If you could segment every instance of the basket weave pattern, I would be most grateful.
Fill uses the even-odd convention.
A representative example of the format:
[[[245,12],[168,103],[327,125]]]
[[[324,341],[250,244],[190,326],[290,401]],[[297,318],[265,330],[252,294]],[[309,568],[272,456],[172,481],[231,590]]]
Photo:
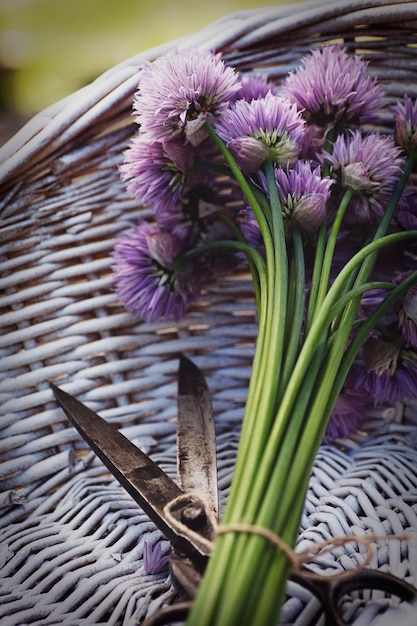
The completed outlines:
[[[278,82],[314,45],[343,40],[348,49],[369,59],[371,71],[384,83],[390,101],[407,94],[417,97],[417,2],[343,0],[339,2],[310,2],[235,13],[188,37],[142,53],[109,70],[96,81],[39,114],[0,150],[1,326],[0,396],[1,410],[0,625],[42,625],[137,624],[160,607],[177,599],[167,574],[147,575],[143,567],[143,544],[159,541],[161,534],[97,460],[54,403],[48,381],[53,381],[114,423],[175,479],[175,423],[178,356],[182,353],[193,358],[206,375],[212,395],[218,434],[219,481],[223,505],[231,480],[256,333],[256,314],[250,278],[244,268],[208,287],[185,319],[175,325],[171,322],[143,323],[125,311],[114,293],[110,269],[114,239],[139,217],[150,217],[150,210],[128,197],[117,170],[135,126],[132,121],[131,104],[141,63],[177,46],[201,46],[218,51],[241,72],[264,72]],[[312,476],[299,541],[300,550],[312,542],[344,534],[410,534],[410,540],[379,542],[370,565],[392,572],[417,585],[417,427],[412,403],[369,417],[370,434],[321,448]],[[323,624],[318,602],[304,590],[290,582],[280,622],[302,626]],[[381,612],[394,610],[397,600],[375,594],[354,594],[346,600],[346,612],[357,626],[379,622]],[[358,566],[365,557],[363,545],[351,543],[327,556],[324,568],[337,571]]]

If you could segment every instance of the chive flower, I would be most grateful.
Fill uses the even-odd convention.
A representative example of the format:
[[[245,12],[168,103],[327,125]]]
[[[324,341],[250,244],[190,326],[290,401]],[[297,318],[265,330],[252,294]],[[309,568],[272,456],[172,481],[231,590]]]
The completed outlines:
[[[194,184],[204,176],[193,168],[196,156],[193,147],[178,141],[168,140],[158,142],[149,140],[148,136],[143,133],[137,133],[124,154],[124,161],[120,167],[121,176],[130,195],[141,201],[145,205],[149,205],[156,213],[161,207],[178,205],[187,187]]]
[[[259,99],[265,97],[270,92],[276,95],[278,89],[275,83],[266,76],[262,74],[249,74],[242,76],[240,82],[242,84],[232,100],[243,99],[250,102],[254,99]]]
[[[311,162],[303,160],[297,160],[293,168],[276,168],[275,175],[281,208],[284,218],[295,220],[301,229],[307,233],[312,234],[317,231],[323,222],[326,212],[326,204],[329,197],[333,181],[327,176],[323,175],[320,167],[313,168]]]
[[[286,99],[268,92],[265,97],[248,101],[241,99],[233,103],[215,123],[215,129],[219,136],[226,144],[242,171],[249,173],[257,172],[266,160],[270,160],[277,164],[285,166],[294,163],[299,152],[304,130],[304,122],[295,105]]]
[[[144,541],[144,545],[143,560],[144,564],[144,568],[146,573],[152,575],[158,574],[166,570],[168,564],[170,559],[169,555],[162,555],[162,544],[159,540],[154,546],[148,542]]]
[[[417,201],[415,188],[412,184],[408,183],[405,187],[398,204],[398,208],[395,215],[395,218],[399,225],[405,230],[417,230]]]
[[[366,403],[366,396],[345,388],[337,399],[323,438],[324,443],[329,444],[334,441],[348,436],[359,428],[364,419]]]
[[[154,321],[161,317],[178,320],[183,316],[199,293],[200,285],[200,273],[197,265],[188,264],[184,267],[177,267],[176,260],[184,251],[184,244],[182,240],[171,233],[161,230],[158,225],[145,222],[132,228],[117,241],[114,248],[112,269],[118,296],[128,310],[148,321]]]
[[[403,102],[399,102],[393,107],[394,121],[394,135],[396,143],[403,148],[406,153],[417,155],[417,99],[413,100],[407,95],[405,95]]]
[[[159,57],[143,66],[139,78],[139,89],[134,99],[133,106],[137,122],[143,131],[149,132],[153,140],[175,137],[184,133],[188,141],[197,146],[206,136],[203,127],[205,122],[221,114],[240,87],[238,73],[232,68],[226,65],[220,54],[214,54],[206,50],[181,50],[177,49]]]
[[[322,127],[332,126],[336,124],[351,125],[355,123],[372,121],[383,105],[383,90],[380,84],[369,75],[367,62],[360,56],[349,55],[343,46],[337,44],[326,46],[313,50],[302,59],[302,64],[287,76],[282,88],[283,95],[295,102],[306,120],[310,123]]]
[[[417,351],[404,345],[397,335],[391,339],[385,339],[381,337],[370,337],[363,346],[363,354],[366,371],[358,376],[355,386],[356,391],[368,393],[373,400],[375,405],[390,403],[401,402],[417,396]]]
[[[326,204],[330,196],[333,181],[327,176],[323,176],[320,166],[314,167],[309,161],[297,160],[293,167],[277,168],[274,173],[282,215],[286,223],[295,222],[305,234],[312,235],[319,229],[326,215]],[[243,218],[242,231],[247,241],[255,248],[262,250],[262,237],[258,222],[252,210],[247,206],[241,212]],[[266,195],[268,195],[268,188],[265,176],[260,175],[261,186]]]
[[[334,143],[332,152],[323,154],[322,159],[331,166],[332,176],[339,182],[342,187],[351,189],[355,195],[350,207],[350,221],[360,222],[369,220],[375,216],[381,217],[392,189],[399,178],[405,161],[400,155],[400,150],[395,144],[392,138],[375,132],[363,136],[359,130],[355,130],[337,137]]]
[[[402,340],[407,347],[417,348],[417,284],[408,289],[398,303],[398,326],[401,334]],[[400,284],[405,278],[409,276],[411,272],[409,271],[403,273],[395,279],[395,283]]]

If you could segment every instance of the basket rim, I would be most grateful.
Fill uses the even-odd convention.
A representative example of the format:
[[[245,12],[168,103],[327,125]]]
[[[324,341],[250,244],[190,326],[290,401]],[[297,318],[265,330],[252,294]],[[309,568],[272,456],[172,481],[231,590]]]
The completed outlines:
[[[89,126],[91,115],[91,107],[96,107],[95,114],[100,115],[99,104],[103,107],[116,106],[137,88],[140,64],[162,54],[175,47],[189,48],[195,46],[225,52],[231,51],[238,46],[252,46],[261,40],[296,30],[306,29],[306,34],[317,29],[317,24],[324,33],[326,23],[334,31],[335,20],[339,20],[341,26],[348,27],[354,25],[393,21],[397,27],[410,29],[417,25],[417,0],[343,0],[336,3],[332,0],[305,0],[301,2],[270,6],[262,8],[242,10],[227,14],[193,33],[138,53],[106,70],[89,84],[75,91],[36,114],[11,138],[0,149],[0,184],[6,183],[34,157],[38,161],[53,145],[55,149]]]

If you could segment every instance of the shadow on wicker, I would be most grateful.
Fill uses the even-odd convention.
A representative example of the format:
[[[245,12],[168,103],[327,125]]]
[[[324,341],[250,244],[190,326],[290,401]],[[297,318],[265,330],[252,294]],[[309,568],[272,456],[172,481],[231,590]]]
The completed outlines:
[[[417,94],[417,2],[372,1],[337,2],[311,2],[232,14],[196,34],[140,54],[108,71],[96,81],[36,116],[2,149],[0,158],[2,309],[0,400],[2,404],[1,481],[0,623],[6,625],[71,626],[95,624],[134,625],[177,597],[166,572],[147,576],[143,566],[143,545],[161,540],[159,532],[103,468],[53,402],[48,382],[52,380],[115,423],[175,478],[176,371],[180,352],[192,357],[207,375],[216,414],[221,497],[224,504],[230,484],[256,331],[255,307],[249,278],[243,269],[207,289],[182,323],[143,323],[126,313],[113,292],[110,271],[112,245],[117,235],[139,216],[148,217],[150,212],[128,197],[117,173],[122,154],[133,131],[131,102],[141,62],[176,46],[202,46],[219,51],[242,72],[257,70],[279,81],[313,45],[342,39],[351,52],[365,55],[372,71],[385,83],[389,99]],[[410,541],[379,542],[372,565],[417,583],[417,441],[414,410],[412,406],[388,408],[369,418],[369,432],[321,448],[312,476],[298,546],[340,534],[409,534]],[[350,623],[383,625],[383,618],[405,622],[408,607],[378,592],[347,597],[345,611]],[[304,626],[323,624],[319,605],[306,591],[290,583],[280,623]],[[353,543],[332,552],[322,567],[336,571],[354,567],[364,559],[363,546]]]

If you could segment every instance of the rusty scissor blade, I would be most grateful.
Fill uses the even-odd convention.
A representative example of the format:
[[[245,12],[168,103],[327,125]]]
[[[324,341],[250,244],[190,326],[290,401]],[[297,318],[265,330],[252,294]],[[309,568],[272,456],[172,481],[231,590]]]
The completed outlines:
[[[179,367],[178,402],[177,433],[177,460],[178,482],[183,491],[198,493],[200,497],[207,501],[216,514],[218,513],[218,495],[215,424],[209,391],[204,376],[198,367],[188,358],[181,356]]]
[[[117,430],[114,425],[109,423],[78,400],[51,383],[51,387],[57,401],[69,419],[89,445],[119,482],[141,507],[176,549],[189,556],[193,562],[206,562],[208,551],[201,543],[197,534],[193,537],[186,533],[178,532],[178,524],[172,522],[173,516],[180,522],[182,513],[187,504],[195,505],[180,488],[155,462]],[[166,507],[170,509],[170,520],[165,514]],[[211,538],[213,532],[208,528],[206,537]],[[174,504],[179,498],[182,502],[178,505]]]

